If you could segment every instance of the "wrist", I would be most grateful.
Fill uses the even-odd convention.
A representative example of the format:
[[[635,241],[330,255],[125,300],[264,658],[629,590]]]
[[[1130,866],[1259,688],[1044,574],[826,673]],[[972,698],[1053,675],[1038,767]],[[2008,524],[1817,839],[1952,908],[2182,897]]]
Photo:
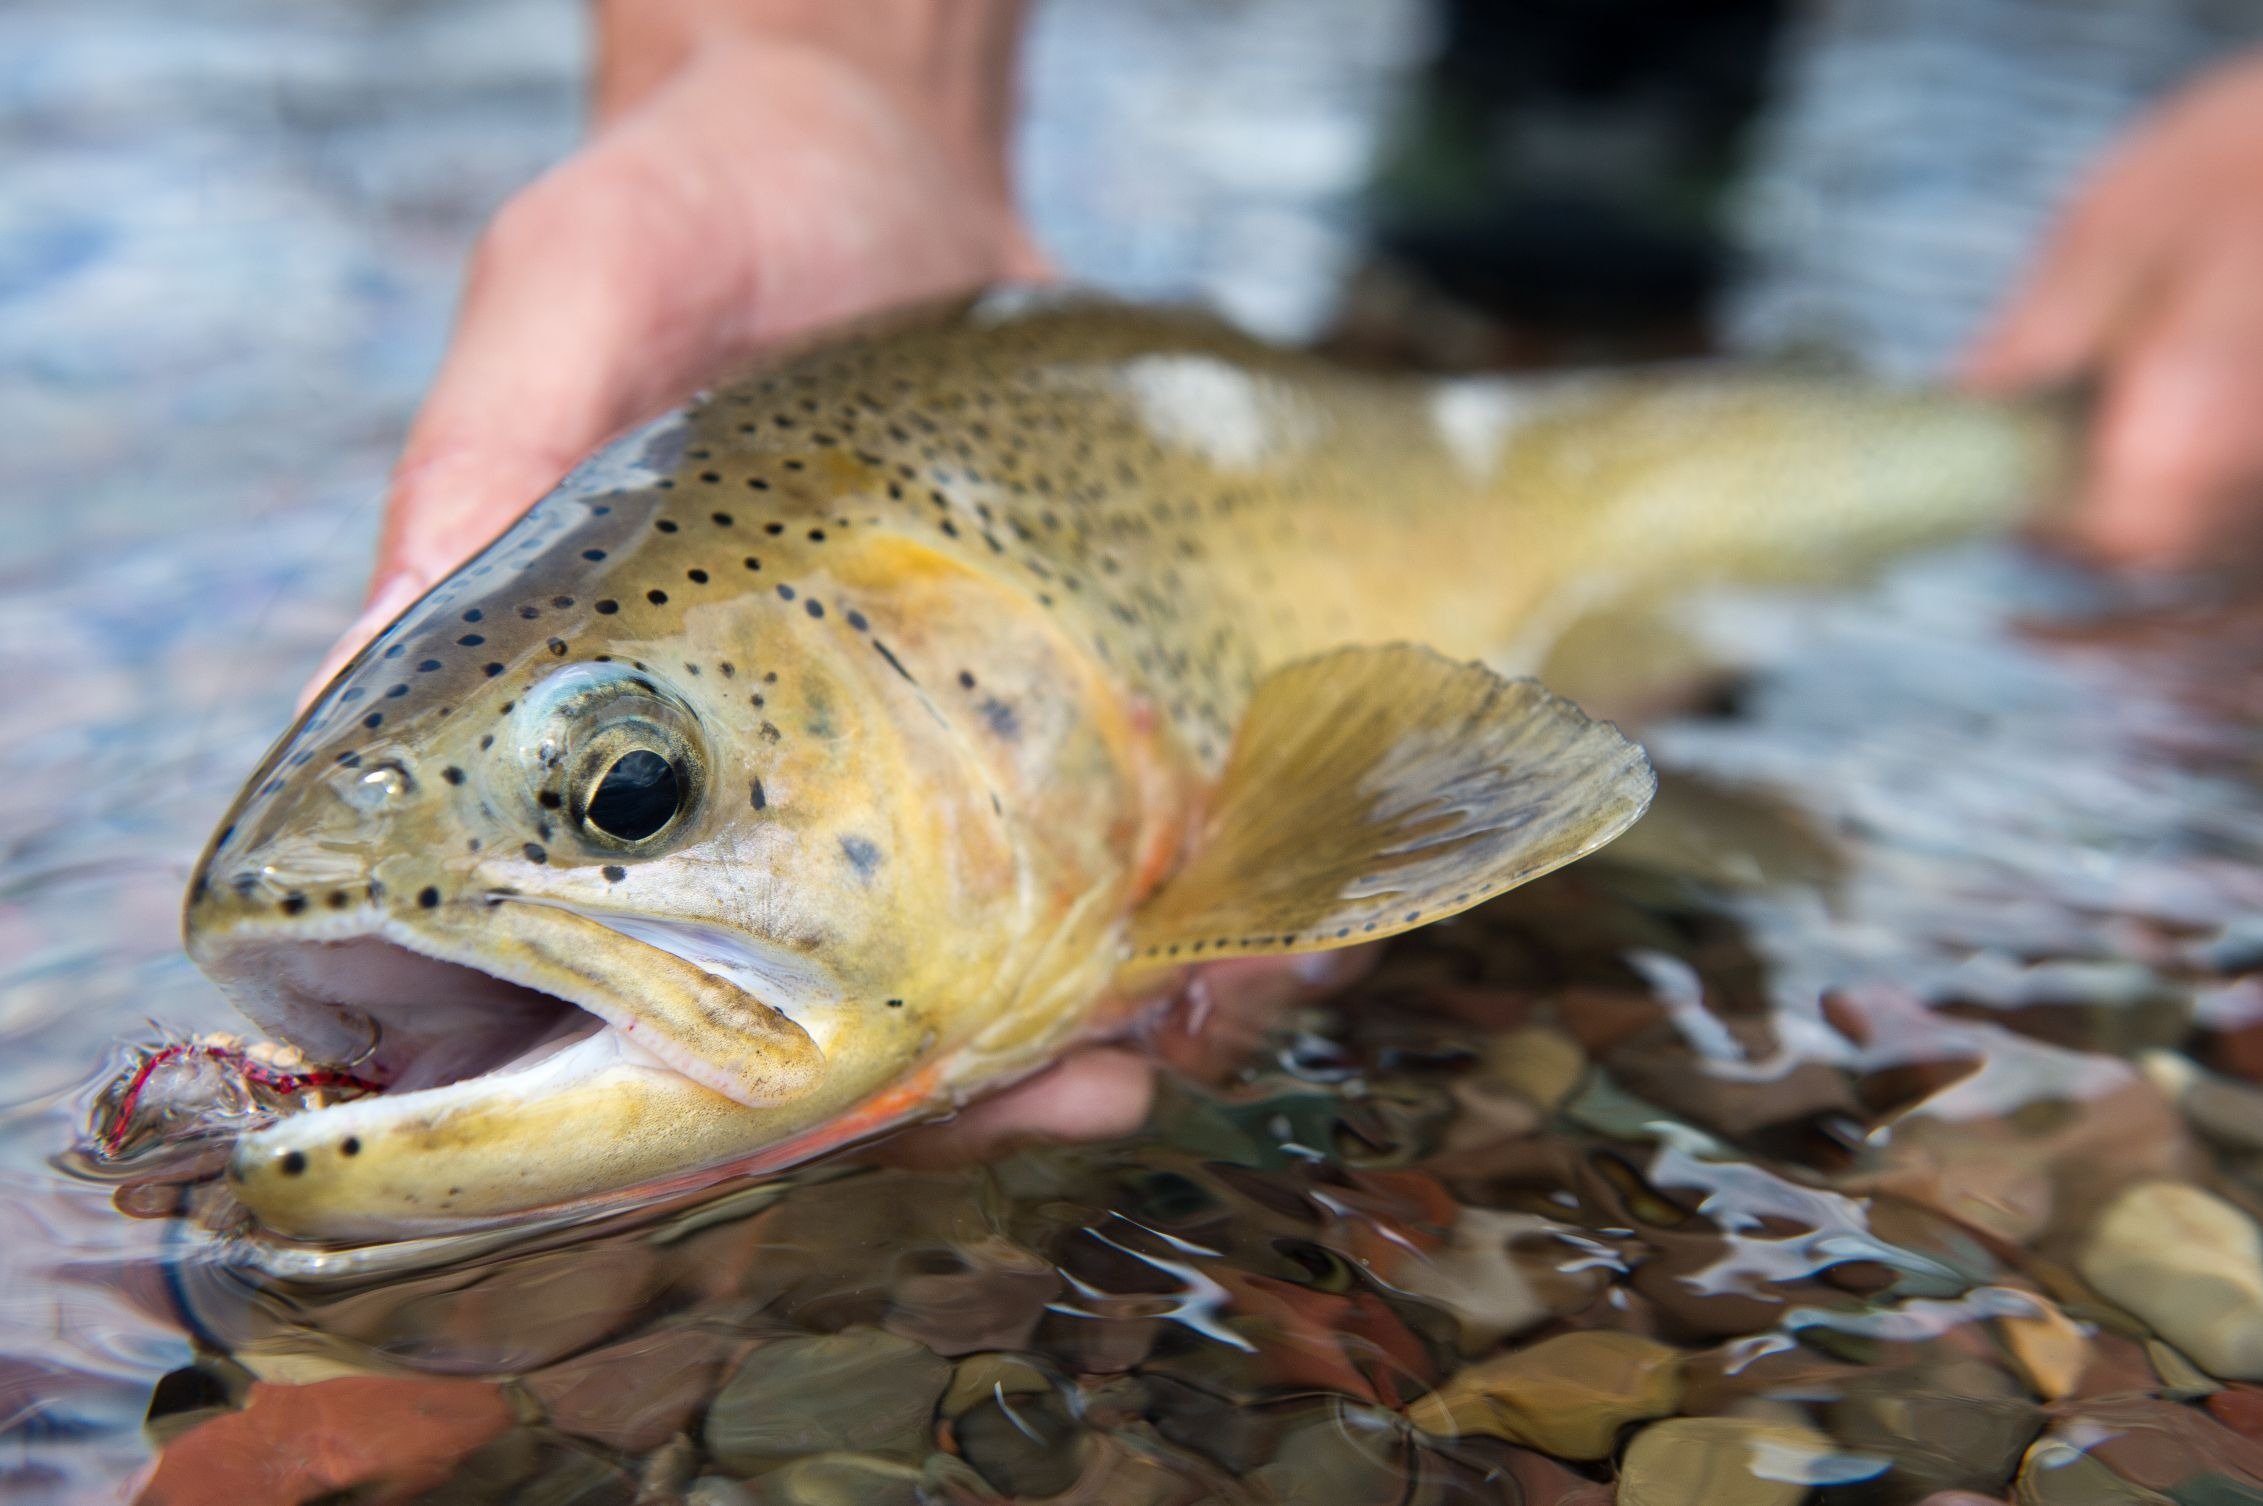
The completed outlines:
[[[846,4],[838,0],[597,0],[593,112],[600,126],[630,109],[687,66],[709,55],[750,48],[781,53],[803,52],[855,70],[904,105],[1003,197],[1005,190],[1005,142],[1013,96],[1013,69],[1025,0],[883,0]]]

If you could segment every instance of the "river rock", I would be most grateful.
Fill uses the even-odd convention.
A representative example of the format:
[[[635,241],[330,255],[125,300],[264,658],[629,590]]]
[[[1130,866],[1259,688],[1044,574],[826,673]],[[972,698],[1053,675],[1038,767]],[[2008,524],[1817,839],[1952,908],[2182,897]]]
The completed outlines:
[[[2076,1263],[2079,1273],[2100,1293],[2137,1316],[2209,1373],[2226,1379],[2263,1379],[2263,1236],[2246,1213],[2215,1195],[2183,1183],[2159,1181],[2135,1184],[2111,1202],[2098,1217]]]
[[[883,1327],[945,1356],[1023,1347],[1062,1283],[1050,1262],[1005,1237],[992,1235],[947,1250],[921,1252],[925,1263],[897,1275]]]
[[[1994,1319],[1996,1329],[2031,1389],[2046,1401],[2060,1400],[2074,1392],[2091,1360],[2091,1344],[2084,1330],[2047,1298],[2032,1293],[2023,1293],[2035,1309],[2031,1315],[2004,1316]]]
[[[1057,1393],[1049,1389],[1041,1393],[1016,1396],[995,1396],[979,1403],[953,1423],[960,1454],[1001,1494],[1016,1497],[1046,1497],[1067,1489],[1081,1474],[1085,1456],[1081,1426]]]
[[[1626,1423],[1671,1415],[1678,1405],[1680,1353],[1669,1346],[1631,1334],[1598,1330],[1567,1334],[1467,1367],[1405,1410],[1409,1422],[1429,1433],[1442,1435],[1487,1434],[1568,1459],[1597,1459],[1609,1455]]]
[[[949,1363],[909,1340],[871,1328],[852,1328],[838,1334],[777,1339],[753,1351],[714,1400],[703,1433],[710,1454],[740,1472],[754,1472],[786,1458],[827,1451],[867,1452],[910,1462],[926,1455],[931,1417],[950,1376]]]
[[[304,1386],[251,1385],[244,1411],[223,1414],[183,1435],[165,1448],[139,1500],[154,1506],[261,1506],[360,1491],[406,1496],[437,1486],[467,1456],[512,1426],[512,1407],[497,1387],[483,1381],[433,1378],[347,1377]]]
[[[979,1353],[963,1357],[955,1367],[939,1409],[945,1418],[957,1418],[979,1403],[999,1395],[1016,1396],[1044,1393],[1053,1390],[1053,1382],[1041,1371],[1019,1356],[1000,1353]]]
[[[1812,1488],[1805,1480],[1813,1465],[1835,1452],[1832,1441],[1811,1429],[1786,1423],[1741,1417],[1676,1418],[1650,1424],[1635,1436],[1621,1461],[1618,1506],[1797,1506]]]
[[[1889,1384],[1858,1386],[1829,1409],[1831,1432],[1850,1450],[1892,1459],[1891,1483],[1909,1491],[1964,1489],[1999,1491],[2010,1484],[2026,1447],[2045,1422],[2042,1409],[2023,1399],[1955,1394],[1946,1388],[1910,1387],[1906,1379],[1894,1376]]]
[[[589,1352],[527,1376],[523,1383],[558,1429],[634,1454],[657,1447],[690,1424],[714,1392],[724,1365],[748,1342],[711,1329],[682,1326],[664,1328]]]
[[[1608,1273],[1595,1266],[1574,1273],[1563,1270],[1565,1246],[1555,1236],[1566,1227],[1536,1214],[1469,1208],[1458,1213],[1444,1248],[1406,1264],[1392,1275],[1392,1285],[1445,1307],[1459,1320],[1464,1347],[1480,1351],[1511,1335],[1584,1308],[1609,1281]]]
[[[793,1461],[762,1477],[750,1498],[764,1506],[916,1506],[921,1499],[922,1474],[918,1469],[887,1459],[858,1454],[835,1453],[814,1455]]]

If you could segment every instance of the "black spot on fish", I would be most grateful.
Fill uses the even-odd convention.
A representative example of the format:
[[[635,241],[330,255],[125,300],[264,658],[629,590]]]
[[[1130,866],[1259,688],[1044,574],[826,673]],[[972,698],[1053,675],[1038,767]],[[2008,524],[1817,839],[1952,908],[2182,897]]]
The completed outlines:
[[[875,638],[871,640],[874,648],[898,674],[908,682],[916,684],[916,680],[884,642]]]
[[[486,642],[484,635],[476,633],[469,633],[461,636],[457,639],[457,643],[462,646],[480,646]]]
[[[815,598],[810,598],[805,601],[805,609],[808,615],[813,618],[821,618],[825,615],[822,603]]]
[[[354,1136],[349,1136],[340,1144],[340,1151],[343,1156],[350,1157],[358,1155],[362,1147],[359,1138]]]
[[[350,905],[351,898],[347,890],[331,890],[326,897],[326,903],[330,908],[342,910]]]
[[[899,998],[892,998],[885,1001],[886,1007],[893,1008],[902,1008],[904,1004],[903,1000]]]
[[[426,909],[437,908],[441,900],[441,894],[437,887],[427,886],[418,893],[417,902],[420,907]]]
[[[617,613],[619,609],[618,601],[609,599],[602,599],[594,602],[594,608],[600,615],[611,615]]]
[[[408,693],[409,687],[405,682],[391,687],[385,693],[386,699],[403,697]]]
[[[362,725],[367,729],[374,730],[382,725],[384,718],[382,713],[374,712],[365,716],[362,720]]]
[[[490,678],[497,677],[504,673],[506,667],[500,662],[489,662],[483,666],[483,673]]]
[[[763,567],[758,557],[748,556],[743,561],[744,567],[751,572],[759,572]]]
[[[752,809],[761,810],[765,809],[767,804],[766,793],[760,779],[752,781],[750,794]]]
[[[309,905],[304,893],[292,892],[282,899],[279,906],[285,914],[294,915],[302,913]]]
[[[523,620],[537,620],[540,616],[540,608],[531,604],[522,604],[517,609],[517,615]]]
[[[695,584],[706,584],[709,580],[708,572],[703,569],[694,568],[687,571],[687,578]]]
[[[562,808],[563,802],[562,797],[556,790],[544,789],[538,793],[537,798],[539,804],[546,809],[555,810]]]
[[[462,620],[468,623],[477,623],[483,620],[483,612],[479,609],[475,608],[467,610],[461,614]]]
[[[882,860],[881,850],[868,839],[853,835],[842,837],[839,842],[843,852],[860,877],[869,879]]]
[[[785,583],[780,583],[776,588],[777,595],[782,599],[790,602],[796,598],[796,593],[794,587]]]
[[[564,656],[567,652],[568,646],[565,640],[557,637],[553,637],[547,640],[547,647],[554,656]]]
[[[845,613],[845,620],[852,629],[860,632],[868,630],[869,622],[859,610],[851,609]]]
[[[547,853],[541,845],[531,842],[522,845],[522,851],[527,860],[533,863],[542,864],[547,863]]]
[[[969,671],[961,670],[958,675],[958,681],[962,688],[972,690],[977,685],[976,677]]]
[[[550,603],[553,608],[562,610],[571,608],[575,604],[575,600],[572,596],[561,595],[552,597]]]
[[[654,588],[646,592],[647,600],[654,605],[665,605],[669,599],[664,591]]]
[[[442,661],[435,659],[426,659],[416,664],[416,670],[421,673],[427,673],[436,671],[442,668]]]
[[[307,1159],[302,1151],[293,1150],[286,1153],[279,1164],[284,1175],[295,1176],[302,1174],[307,1168]]]
[[[678,526],[674,521],[664,518],[657,520],[655,526],[660,532],[673,534],[678,531]]]
[[[599,562],[604,560],[607,556],[604,550],[592,548],[582,551],[582,559],[591,562]]]
[[[625,880],[628,871],[622,865],[606,865],[601,871],[604,878],[609,882],[619,882]]]
[[[995,735],[1010,740],[1018,737],[1020,730],[1018,718],[1011,707],[997,697],[987,697],[979,708],[986,724]]]
[[[349,750],[338,755],[335,761],[340,766],[348,768],[358,767],[361,761],[359,754]]]
[[[734,520],[731,514],[724,512],[718,511],[711,514],[711,519],[717,527],[733,527]]]

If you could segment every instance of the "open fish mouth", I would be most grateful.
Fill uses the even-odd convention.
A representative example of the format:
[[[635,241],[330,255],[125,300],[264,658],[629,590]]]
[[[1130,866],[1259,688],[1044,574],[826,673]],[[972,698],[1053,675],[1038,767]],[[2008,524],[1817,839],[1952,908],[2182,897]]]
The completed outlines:
[[[463,964],[427,956],[378,933],[341,940],[252,941],[231,947],[227,970],[231,994],[248,1017],[313,1060],[352,1070],[391,1098],[524,1071],[610,1027],[599,1015],[559,997]]]
[[[608,917],[535,903],[487,908],[482,935],[416,926],[395,917],[344,918],[314,934],[248,927],[199,938],[199,960],[253,1023],[309,1059],[375,1085],[369,1094],[294,1112],[237,1140],[227,1172],[240,1200],[273,1231],[319,1238],[359,1238],[499,1221],[563,1204],[625,1199],[666,1180],[743,1158],[807,1128],[830,1105],[823,1093],[764,1098],[729,1091],[761,1071],[820,1080],[824,1059],[817,1040],[772,999],[778,997],[828,1035],[821,967],[696,923]],[[725,995],[760,1026],[707,1059],[653,1024],[686,991]]]

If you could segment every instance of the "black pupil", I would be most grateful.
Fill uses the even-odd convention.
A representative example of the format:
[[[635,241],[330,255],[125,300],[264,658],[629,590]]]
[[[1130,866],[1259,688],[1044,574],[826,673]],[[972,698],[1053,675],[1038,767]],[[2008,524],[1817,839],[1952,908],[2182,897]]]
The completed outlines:
[[[652,751],[640,750],[623,755],[604,775],[589,803],[586,817],[591,825],[617,839],[634,842],[651,836],[668,824],[680,806],[680,784],[675,770],[668,761]]]

